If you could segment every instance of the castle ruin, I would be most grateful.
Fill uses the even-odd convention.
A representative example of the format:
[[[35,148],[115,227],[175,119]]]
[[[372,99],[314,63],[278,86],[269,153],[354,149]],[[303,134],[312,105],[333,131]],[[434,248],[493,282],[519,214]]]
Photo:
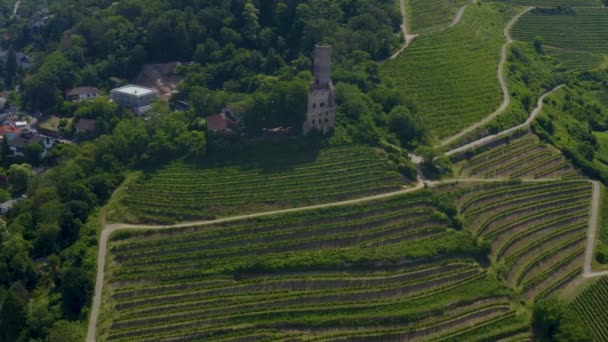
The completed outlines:
[[[331,47],[327,46],[315,45],[313,74],[314,78],[311,84],[308,100],[308,107],[306,120],[303,125],[303,134],[308,134],[311,130],[315,129],[325,135],[334,128],[336,119],[335,96],[335,92],[331,77],[331,58],[332,52]]]

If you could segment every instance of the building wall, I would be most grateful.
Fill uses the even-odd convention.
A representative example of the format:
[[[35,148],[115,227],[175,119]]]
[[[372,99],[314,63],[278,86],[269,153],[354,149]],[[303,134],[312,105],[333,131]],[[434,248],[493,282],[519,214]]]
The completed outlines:
[[[317,45],[315,48],[315,57],[313,69],[313,80],[308,100],[307,116],[303,126],[303,133],[308,134],[311,130],[315,129],[325,134],[331,131],[335,126],[336,120],[335,93],[331,78],[331,47]]]
[[[328,89],[326,90],[317,90],[313,91],[309,94],[308,103],[307,117],[303,128],[304,134],[309,133],[312,129],[316,129],[324,134],[328,133],[335,125],[335,98],[333,93],[333,89]]]
[[[152,93],[144,95],[134,95],[118,91],[113,90],[111,93],[111,97],[113,101],[123,106],[131,108],[137,108],[149,105],[156,99],[157,95],[158,94]]]

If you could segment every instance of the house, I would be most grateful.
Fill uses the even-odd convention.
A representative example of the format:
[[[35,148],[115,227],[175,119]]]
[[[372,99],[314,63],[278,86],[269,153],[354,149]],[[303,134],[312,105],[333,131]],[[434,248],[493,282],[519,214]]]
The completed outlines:
[[[306,119],[303,125],[303,133],[306,134],[315,129],[326,135],[335,126],[336,118],[335,95],[334,86],[331,79],[331,60],[332,52],[331,47],[318,45],[315,48],[313,76],[313,81],[310,87],[310,91],[308,99],[308,107]]]
[[[22,69],[27,70],[28,70],[31,65],[31,58],[25,54],[21,52],[16,52],[16,57],[17,63]],[[7,50],[5,51],[0,51],[0,58],[5,62],[7,61],[8,57],[8,52]]]
[[[97,88],[93,87],[89,87],[85,86],[86,87],[78,87],[74,88],[67,92],[66,96],[68,100],[74,102],[78,102],[89,99],[94,99],[100,96],[101,92]]]
[[[8,133],[19,134],[21,133],[21,129],[11,125],[3,125],[1,126],[0,127],[0,136],[3,136]]]
[[[137,114],[144,114],[150,110],[153,102],[157,99],[159,95],[157,89],[148,88],[135,85],[128,85],[111,90],[110,96],[112,101],[124,107],[130,108]]]
[[[41,144],[43,148],[42,157],[45,157],[50,149],[55,145],[56,139],[51,138],[36,134],[32,132],[27,132],[23,131],[19,133],[7,133],[3,135],[3,139],[5,139],[13,155],[23,157],[25,156],[25,150],[26,146],[30,144],[37,143]]]
[[[75,126],[75,129],[76,133],[94,133],[97,129],[97,121],[93,119],[90,119],[83,118],[79,119]]]
[[[217,114],[212,115],[206,118],[207,122],[207,127],[208,131],[220,133],[233,133],[237,132],[239,128],[238,121],[231,113],[229,110],[224,110]]]

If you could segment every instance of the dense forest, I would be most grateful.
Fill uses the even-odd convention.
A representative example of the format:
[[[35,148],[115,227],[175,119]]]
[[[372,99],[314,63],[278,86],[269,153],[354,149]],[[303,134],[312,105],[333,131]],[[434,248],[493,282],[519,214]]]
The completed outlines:
[[[387,58],[402,41],[399,29],[401,18],[392,0],[233,0],[202,0],[190,1],[136,0],[114,1],[50,0],[45,2],[23,0],[17,16],[11,20],[12,1],[0,1],[3,38],[0,44],[10,57],[0,67],[5,90],[11,91],[11,102],[24,111],[97,119],[100,136],[82,145],[61,144],[46,157],[33,163],[50,169],[38,177],[29,164],[20,164],[18,160],[4,158],[11,194],[27,196],[9,214],[0,231],[0,341],[82,341],[94,284],[95,256],[101,207],[123,179],[125,170],[159,164],[179,156],[198,159],[244,143],[206,135],[201,131],[202,119],[227,105],[244,109],[239,113],[252,133],[264,127],[287,126],[299,127],[304,118],[313,46],[318,43],[331,44],[334,49],[334,82],[336,86],[340,123],[331,139],[321,143],[335,145],[355,143],[389,146],[416,146],[428,139],[424,129],[414,118],[415,107],[380,77],[377,62]],[[145,63],[159,63],[178,61],[183,65],[178,71],[185,79],[170,104],[157,106],[147,122],[103,99],[77,104],[64,101],[65,92],[75,86],[95,86],[105,91],[134,77]],[[13,57],[18,51],[32,56],[33,64],[27,71],[17,67]],[[414,178],[413,166],[398,152],[392,158],[402,172]],[[174,113],[170,106],[177,101],[188,101],[192,109]],[[32,30],[32,23],[45,19],[42,29]]]

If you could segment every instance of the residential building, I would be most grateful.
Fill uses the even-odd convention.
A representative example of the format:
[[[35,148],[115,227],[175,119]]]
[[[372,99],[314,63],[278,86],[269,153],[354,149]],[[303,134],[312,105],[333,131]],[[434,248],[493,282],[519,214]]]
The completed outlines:
[[[220,113],[212,115],[206,118],[207,122],[207,127],[208,131],[222,133],[233,133],[237,132],[239,127],[237,119],[233,116],[229,110],[225,109]]]
[[[94,133],[97,129],[97,121],[93,119],[82,118],[81,117],[75,125],[75,129],[76,133]]]
[[[3,139],[6,139],[8,145],[14,156],[25,157],[25,147],[30,144],[37,143],[41,144],[43,148],[42,157],[45,157],[50,149],[55,145],[57,139],[55,139],[30,132],[23,131],[19,133],[6,133],[3,135]]]
[[[78,87],[74,88],[67,92],[66,96],[68,100],[74,102],[78,102],[89,99],[94,99],[100,97],[101,93],[97,88],[93,87],[89,87],[85,86],[86,87]]]
[[[335,98],[335,92],[331,77],[331,58],[332,52],[331,47],[318,45],[315,48],[313,75],[313,81],[310,87],[310,91],[308,99],[308,106],[306,119],[303,125],[303,133],[307,134],[312,130],[317,130],[324,134],[330,132],[335,126],[336,117]]]
[[[158,91],[155,89],[148,88],[135,85],[129,85],[114,89],[110,93],[111,100],[124,107],[130,108],[135,111],[136,114],[143,114],[150,110],[152,103],[159,97]]]

